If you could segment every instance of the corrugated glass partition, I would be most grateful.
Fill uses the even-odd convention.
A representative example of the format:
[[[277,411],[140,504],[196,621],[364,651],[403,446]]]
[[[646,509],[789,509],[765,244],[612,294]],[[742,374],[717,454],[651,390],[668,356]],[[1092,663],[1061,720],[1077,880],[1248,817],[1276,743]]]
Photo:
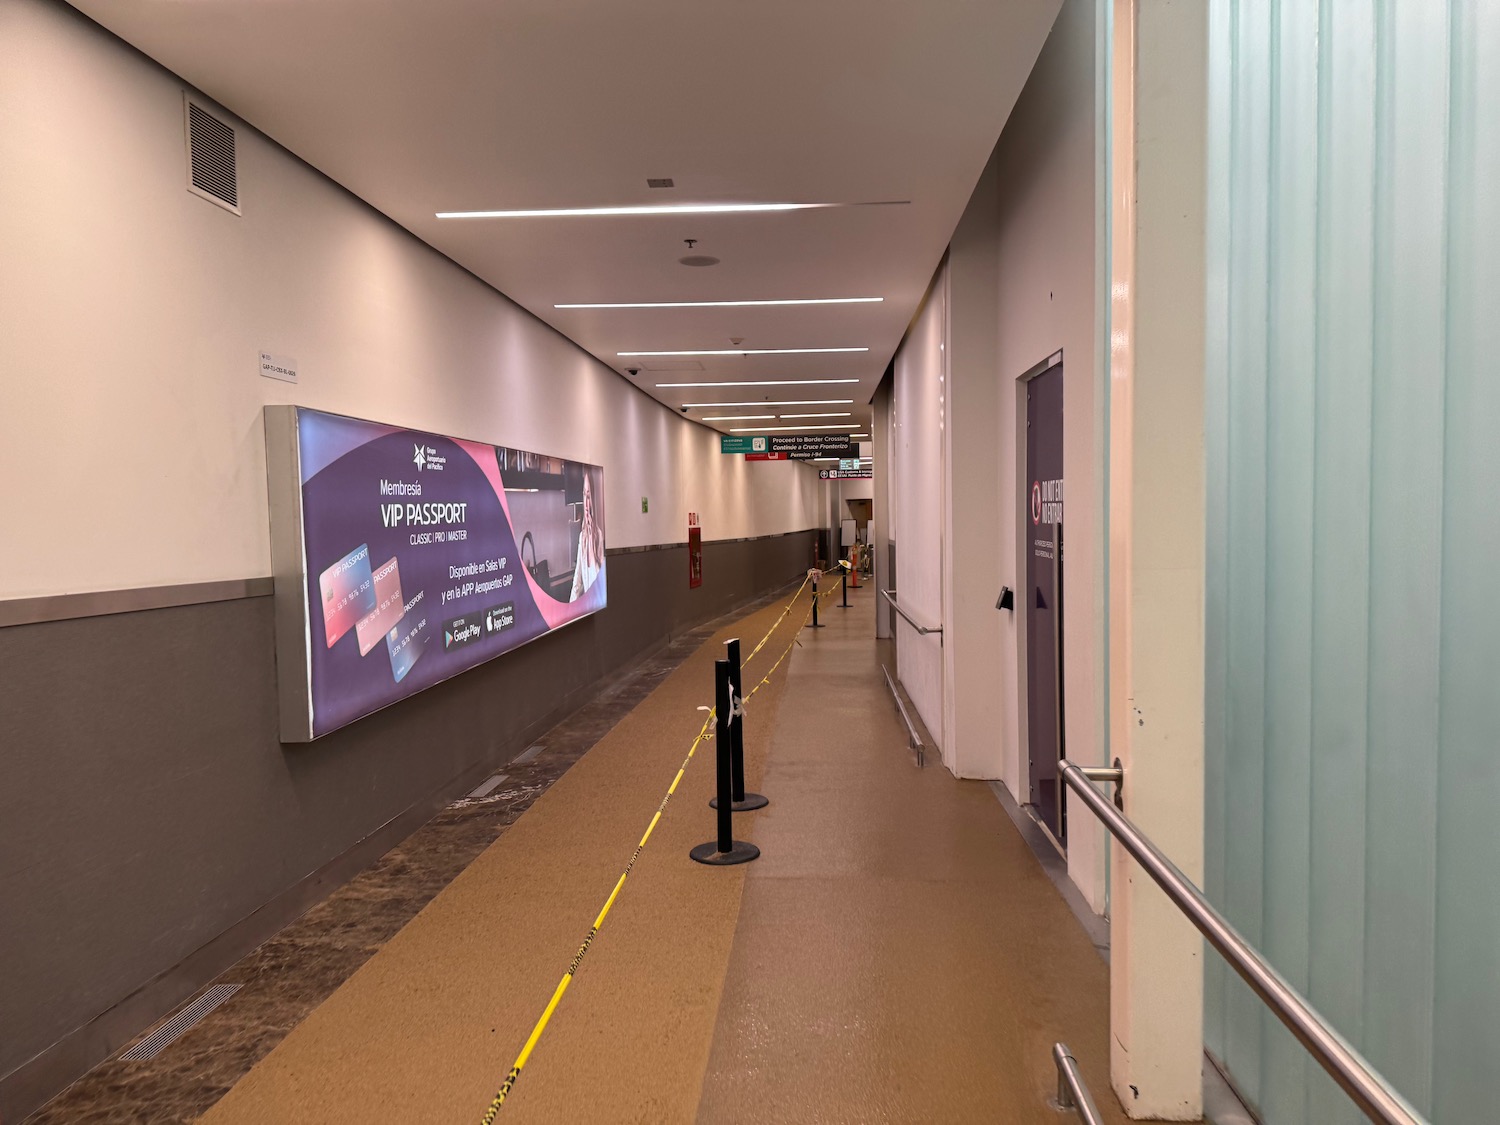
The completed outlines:
[[[1500,1118],[1500,430],[1500,0],[1212,0],[1208,378],[1207,891],[1239,928],[1420,1110],[1446,1125]],[[1210,956],[1205,1006],[1209,1046],[1270,1124],[1355,1122],[1359,1115],[1238,980]]]

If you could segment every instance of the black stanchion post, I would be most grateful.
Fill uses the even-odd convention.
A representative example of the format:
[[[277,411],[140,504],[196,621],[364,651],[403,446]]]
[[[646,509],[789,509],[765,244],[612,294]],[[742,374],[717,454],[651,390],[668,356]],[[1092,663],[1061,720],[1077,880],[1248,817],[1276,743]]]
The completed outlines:
[[[841,564],[841,595],[842,597],[841,608],[850,608],[847,598],[848,580],[850,565],[847,561]]]
[[[818,628],[823,627],[818,621],[819,601],[818,584],[820,573],[816,568],[812,573],[812,611],[810,628]]]
[[[764,807],[769,803],[766,797],[757,793],[746,793],[744,775],[744,717],[742,707],[744,697],[739,639],[726,641],[727,661],[729,665],[731,698],[734,706],[731,729],[731,790],[732,812],[748,811]],[[718,797],[710,800],[710,807],[718,808]]]
[[[756,845],[732,839],[732,706],[729,660],[717,660],[715,664],[716,688],[716,711],[717,817],[717,839],[692,848],[689,855],[693,860],[710,865],[732,865],[756,859],[760,853]]]

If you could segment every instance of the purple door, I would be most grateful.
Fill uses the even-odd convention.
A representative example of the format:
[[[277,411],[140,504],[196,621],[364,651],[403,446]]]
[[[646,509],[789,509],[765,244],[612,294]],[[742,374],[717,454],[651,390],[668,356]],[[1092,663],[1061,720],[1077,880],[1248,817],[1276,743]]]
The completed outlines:
[[[1064,756],[1062,656],[1063,586],[1063,368],[1059,354],[1054,363],[1027,383],[1027,465],[1023,501],[1027,567],[1025,594],[1027,625],[1029,799],[1041,818],[1061,843],[1066,841],[1066,818],[1056,762]]]

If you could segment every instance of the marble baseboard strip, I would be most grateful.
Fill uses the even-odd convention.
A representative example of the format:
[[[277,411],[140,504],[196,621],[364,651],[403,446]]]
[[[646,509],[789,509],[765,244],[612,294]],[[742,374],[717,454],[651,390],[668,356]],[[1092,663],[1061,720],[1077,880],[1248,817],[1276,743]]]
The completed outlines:
[[[267,576],[262,577],[101,591],[0,600],[0,628],[234,600],[272,595],[274,582]]]

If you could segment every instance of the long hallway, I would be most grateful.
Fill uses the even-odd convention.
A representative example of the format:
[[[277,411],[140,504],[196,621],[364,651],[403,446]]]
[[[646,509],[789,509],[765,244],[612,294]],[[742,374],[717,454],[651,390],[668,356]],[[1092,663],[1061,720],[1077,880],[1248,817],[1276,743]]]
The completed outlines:
[[[1107,970],[984,782],[958,781],[932,761],[918,769],[885,688],[873,635],[874,590],[862,588],[847,611],[825,594],[821,629],[803,628],[810,598],[758,611],[711,639],[603,738],[454,882],[227,1094],[204,1121],[478,1121],[639,838],[703,718],[698,708],[710,699],[711,664],[729,635],[770,640],[746,669],[747,690],[790,650],[746,712],[747,783],[772,799],[765,811],[737,816],[736,835],[760,844],[760,861],[716,869],[690,862],[687,849],[712,835],[713,743],[701,747],[501,1112],[503,1121],[1052,1121],[1052,1042],[1071,1044],[1093,1089],[1107,1092]]]
[[[1492,669],[1500,666],[1499,379],[1500,211],[1484,205],[1500,172],[1500,0],[1046,0],[709,4],[688,0],[173,5],[157,0],[0,0],[0,544],[0,1125],[701,1122],[1093,1121],[1063,1043],[1108,1120],[1325,1125],[1458,1125],[1493,1120],[1500,1055],[1500,791]],[[748,785],[771,801],[734,822],[757,861],[715,869],[689,857],[726,839],[709,808],[730,694],[714,663],[744,641]],[[827,583],[817,630],[805,576],[867,574],[847,608]]]

